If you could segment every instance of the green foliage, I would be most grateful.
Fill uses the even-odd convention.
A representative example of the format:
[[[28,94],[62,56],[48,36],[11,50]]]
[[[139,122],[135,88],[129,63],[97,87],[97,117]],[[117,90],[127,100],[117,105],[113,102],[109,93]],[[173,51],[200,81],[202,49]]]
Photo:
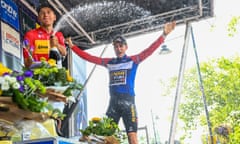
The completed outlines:
[[[52,66],[47,63],[43,61],[41,64],[37,64],[39,65],[38,67],[33,69],[34,71],[34,77],[32,78],[40,80],[45,86],[54,86],[52,85],[65,86],[69,84],[69,82],[67,80],[67,76],[66,69],[64,68],[57,68],[56,66]]]
[[[228,25],[228,36],[233,37],[238,31],[240,19],[240,16],[233,16],[231,20]]]
[[[230,140],[229,139],[229,144],[236,144],[240,143],[240,138],[239,140],[240,136],[240,126],[238,125],[239,126],[235,126],[234,131],[234,132],[230,134],[229,138]]]
[[[231,135],[230,139],[239,136],[239,132],[236,131],[239,129],[239,124],[240,114],[232,116],[234,112],[240,112],[240,96],[240,82],[238,79],[240,76],[240,57],[237,56],[232,58],[225,58],[223,57],[216,59],[211,60],[200,65],[201,73],[203,82],[204,92],[205,94],[212,128],[216,127],[222,124],[226,124],[230,125],[234,132],[229,135]],[[184,81],[182,92],[182,98],[180,108],[179,117],[185,123],[184,129],[187,135],[189,131],[196,129],[196,127],[200,125],[207,128],[208,127],[206,119],[206,115],[204,109],[203,102],[198,80],[199,78],[195,67],[185,72]]]
[[[67,114],[63,114],[60,110],[55,108],[51,105],[47,105],[46,108],[48,111],[48,116],[49,114],[50,118],[59,119],[63,120],[66,115]]]
[[[88,136],[92,134],[102,136],[111,136],[119,132],[119,130],[120,130],[118,126],[113,120],[113,119],[106,117],[101,118],[103,119],[93,120],[89,121],[89,125],[84,130],[80,130],[80,131],[83,135]]]
[[[25,95],[19,91],[18,90],[14,90],[14,92],[13,101],[21,108],[25,110],[29,110],[33,112],[42,112],[42,109],[46,107],[48,104],[49,103],[45,100],[40,100],[38,96],[34,93],[31,95]]]
[[[240,138],[239,140],[240,136],[240,110],[236,111],[232,111],[229,115],[227,119],[227,121],[231,124],[233,128],[233,132],[230,134],[229,139],[229,143],[231,144],[235,144],[240,143]]]
[[[72,96],[72,91],[75,90],[79,90],[79,91],[83,90],[83,85],[79,83],[76,82],[76,81],[72,81],[74,82],[69,83],[67,89],[63,92],[63,96],[64,95],[68,97],[68,96]]]
[[[12,71],[10,70],[0,63],[0,96],[5,96],[12,97],[13,102],[18,105],[18,107],[22,109],[40,113],[47,113],[50,117],[63,119],[65,115],[58,109],[53,108],[48,101],[46,94],[48,86],[52,86],[56,87],[63,86],[68,88],[63,92],[64,96],[68,97],[68,101],[75,100],[72,93],[75,90],[81,91],[83,87],[82,88],[82,84],[76,82],[71,76],[69,71],[64,68],[56,68],[56,62],[51,60],[47,61],[43,60],[41,62],[37,62],[33,64],[30,68],[23,67],[21,72]]]

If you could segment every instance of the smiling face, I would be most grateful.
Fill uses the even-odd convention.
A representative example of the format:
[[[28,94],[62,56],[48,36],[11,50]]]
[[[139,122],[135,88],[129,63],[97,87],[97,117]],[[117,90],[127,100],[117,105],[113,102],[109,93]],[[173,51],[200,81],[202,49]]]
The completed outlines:
[[[52,27],[53,27],[53,24],[56,20],[56,16],[54,12],[51,8],[47,7],[44,7],[40,9],[38,16],[38,21],[40,22],[41,26],[45,28]]]
[[[119,42],[114,42],[113,45],[115,53],[117,57],[123,57],[125,54],[128,47],[126,44],[123,44]]]

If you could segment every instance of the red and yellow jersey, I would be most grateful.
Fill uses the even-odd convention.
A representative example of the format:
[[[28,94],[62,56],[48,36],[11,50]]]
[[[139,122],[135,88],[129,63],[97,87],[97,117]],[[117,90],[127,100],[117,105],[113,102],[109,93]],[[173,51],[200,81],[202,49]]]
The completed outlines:
[[[27,49],[24,48],[23,51],[23,57],[26,58],[28,58],[30,54],[31,55],[34,61],[40,61],[41,57],[44,57],[47,61],[49,57],[50,46],[50,42],[49,40],[53,32],[49,33],[44,29],[40,27],[41,28],[34,29],[27,32],[24,37],[24,40],[28,42],[29,46],[29,48]],[[59,44],[65,46],[64,41],[64,37],[62,33],[60,32],[56,32],[55,35],[58,39]]]

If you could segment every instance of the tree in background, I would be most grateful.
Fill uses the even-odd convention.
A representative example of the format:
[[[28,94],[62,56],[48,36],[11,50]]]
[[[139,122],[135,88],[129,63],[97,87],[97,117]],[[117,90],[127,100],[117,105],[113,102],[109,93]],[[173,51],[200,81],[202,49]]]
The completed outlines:
[[[240,16],[233,16],[228,25],[228,33],[229,31],[228,36],[232,37],[239,31],[240,27]]]
[[[208,107],[212,130],[214,135],[218,137],[223,142],[235,144],[240,142],[239,138],[240,136],[240,127],[239,129],[240,121],[240,81],[240,57],[236,56],[231,58],[225,58],[223,57],[205,62],[200,65],[201,72],[203,81],[204,90]],[[202,94],[199,87],[198,76],[196,68],[192,68],[185,72],[184,80],[182,90],[182,96],[181,103],[179,111],[179,117],[184,123],[183,129],[185,132],[185,136],[182,137],[182,139],[191,136],[191,131],[196,129],[199,126],[205,127],[208,132],[207,127],[206,116],[204,111],[204,107],[202,98]],[[169,89],[174,89],[176,82],[177,78],[175,77],[170,80]],[[220,126],[226,126],[227,132],[217,131]]]

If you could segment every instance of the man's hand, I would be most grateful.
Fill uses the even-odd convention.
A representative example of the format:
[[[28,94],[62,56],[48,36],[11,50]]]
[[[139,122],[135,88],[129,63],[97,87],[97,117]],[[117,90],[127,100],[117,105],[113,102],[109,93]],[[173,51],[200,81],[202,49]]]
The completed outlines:
[[[67,44],[68,44],[71,49],[73,45],[71,38],[72,37],[69,37],[65,39]]]
[[[164,32],[163,32],[166,37],[173,29],[174,31],[174,29],[176,25],[176,21],[171,22],[167,23],[164,25]]]
[[[51,36],[50,41],[50,46],[51,48],[56,47],[60,46],[59,45],[59,44],[58,40],[56,36]]]
[[[65,46],[64,46],[60,44],[59,43],[58,38],[55,36],[51,36],[50,41],[50,46],[51,48],[56,47],[58,49],[62,56],[66,56],[67,54],[67,52]]]

